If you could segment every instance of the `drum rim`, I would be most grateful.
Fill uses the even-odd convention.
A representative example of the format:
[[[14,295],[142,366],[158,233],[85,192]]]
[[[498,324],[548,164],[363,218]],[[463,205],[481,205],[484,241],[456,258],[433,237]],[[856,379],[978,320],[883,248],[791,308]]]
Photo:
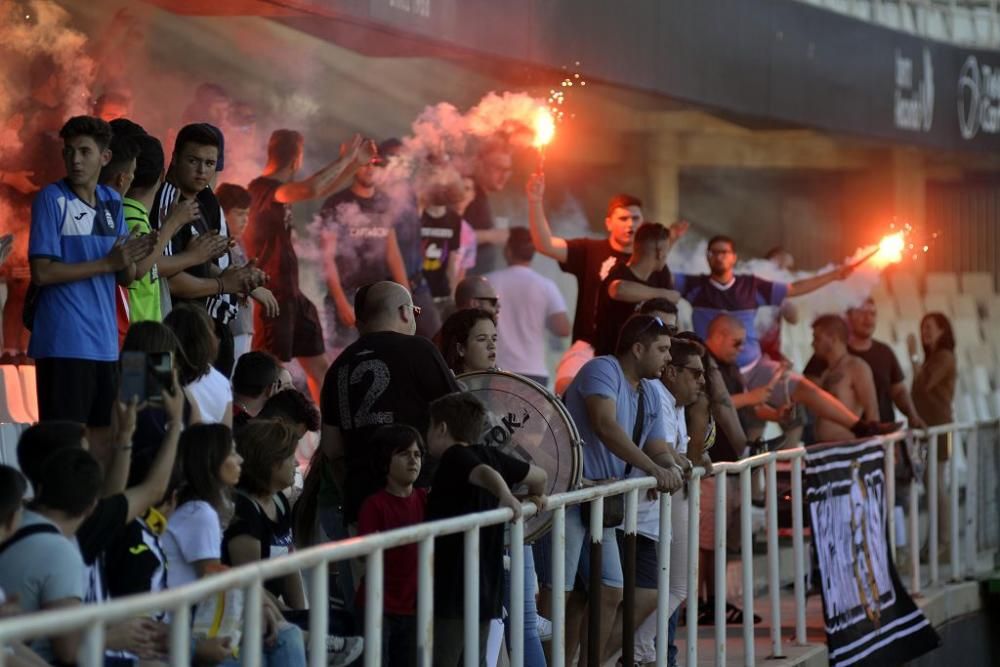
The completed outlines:
[[[562,416],[568,428],[571,439],[571,458],[572,466],[571,471],[572,487],[566,491],[576,490],[582,486],[583,453],[582,449],[583,443],[576,425],[562,400],[555,394],[535,381],[516,373],[499,369],[487,369],[489,370],[470,371],[455,376],[457,380],[479,376],[485,376],[496,375],[508,377],[528,385],[542,393],[546,400],[555,407],[557,412]],[[552,511],[546,511],[536,527],[529,532],[525,530],[525,544],[536,541],[545,535],[551,529],[552,519]],[[529,523],[535,519],[528,519]]]

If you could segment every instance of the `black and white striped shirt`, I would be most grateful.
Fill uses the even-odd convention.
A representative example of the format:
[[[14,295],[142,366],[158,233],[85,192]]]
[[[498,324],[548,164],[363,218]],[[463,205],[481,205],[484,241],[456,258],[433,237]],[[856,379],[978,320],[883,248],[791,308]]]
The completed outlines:
[[[196,197],[201,213],[201,218],[182,227],[169,242],[164,251],[164,255],[168,256],[183,252],[187,245],[195,236],[215,230],[224,237],[228,237],[228,229],[224,214],[215,195],[208,187],[198,193]],[[150,211],[150,222],[152,229],[158,230],[171,209],[183,196],[177,187],[166,181],[160,187]],[[237,314],[239,307],[237,294],[222,294],[208,297],[201,301],[212,318],[226,325]],[[188,273],[201,278],[212,277],[211,263],[223,270],[230,266],[231,260],[228,252],[213,261],[186,269]]]

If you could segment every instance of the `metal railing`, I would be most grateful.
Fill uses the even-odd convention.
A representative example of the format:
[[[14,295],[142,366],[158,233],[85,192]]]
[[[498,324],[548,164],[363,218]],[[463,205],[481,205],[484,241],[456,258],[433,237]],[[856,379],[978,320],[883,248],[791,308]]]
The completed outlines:
[[[106,628],[109,624],[165,610],[173,614],[169,632],[169,661],[172,667],[185,667],[190,663],[191,605],[212,595],[235,588],[244,589],[244,637],[260,638],[263,582],[298,571],[310,571],[309,665],[319,667],[326,665],[328,563],[356,558],[366,559],[365,666],[381,665],[384,550],[408,544],[418,543],[417,665],[430,667],[433,653],[433,565],[435,537],[464,533],[464,608],[465,646],[479,646],[479,528],[510,522],[509,544],[511,560],[510,613],[511,666],[522,667],[524,651],[524,521],[536,514],[536,506],[525,502],[522,517],[512,522],[512,510],[500,509],[456,517],[316,546],[277,558],[235,568],[179,588],[69,609],[25,615],[0,622],[0,667],[4,661],[4,643],[82,630],[80,664],[91,667],[103,664]],[[802,476],[804,447],[761,454],[736,462],[715,464],[715,641],[715,664],[726,663],[726,481],[729,475],[739,475],[744,665],[755,665],[752,505],[752,472],[759,467],[765,472],[767,577],[771,656],[783,656],[779,569],[777,463],[790,462],[795,631],[794,644],[806,645],[805,553]],[[590,502],[591,542],[601,543],[604,498],[625,493],[625,541],[636,534],[639,493],[655,487],[653,478],[634,478],[549,496],[546,509],[552,513],[552,667],[567,665],[565,594],[566,507]],[[977,424],[952,424],[910,434],[899,433],[884,438],[890,548],[895,549],[895,443],[909,436],[929,441],[928,500],[930,585],[939,583],[937,548],[937,435],[964,434],[970,461],[978,461]],[[698,562],[702,468],[695,468],[688,483],[688,546],[686,651],[688,664],[698,664]],[[959,546],[960,511],[956,456],[952,452],[950,493],[952,581],[962,578],[978,563],[976,483],[967,484],[965,563]],[[657,664],[666,663],[669,588],[672,496],[661,493],[656,635]],[[909,534],[912,594],[920,591],[919,516],[916,484],[909,489]],[[260,641],[244,641],[240,661],[250,667],[261,665],[262,649]],[[629,637],[643,620],[626,616],[623,631]],[[465,665],[478,665],[476,651],[465,651]],[[634,584],[634,564],[627,580]],[[600,573],[599,562],[590,566]],[[631,653],[631,641],[623,649]]]

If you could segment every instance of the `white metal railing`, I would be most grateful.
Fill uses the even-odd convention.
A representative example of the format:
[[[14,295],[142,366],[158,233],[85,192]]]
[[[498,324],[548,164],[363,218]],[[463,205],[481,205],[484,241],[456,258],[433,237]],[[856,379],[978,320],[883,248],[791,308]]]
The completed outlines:
[[[172,612],[169,647],[171,667],[186,667],[190,661],[190,606],[225,589],[242,588],[245,592],[245,637],[260,637],[262,582],[298,571],[310,571],[309,659],[310,667],[326,665],[328,563],[362,557],[366,560],[365,666],[381,665],[383,553],[388,548],[418,543],[417,665],[430,667],[433,653],[433,561],[435,536],[464,533],[465,646],[478,646],[478,593],[479,527],[510,522],[511,584],[511,665],[522,667],[524,650],[524,520],[537,513],[534,504],[524,503],[523,517],[513,522],[510,509],[498,509],[320,545],[278,558],[235,568],[179,588],[75,608],[25,615],[0,622],[0,647],[11,641],[83,631],[80,664],[91,667],[103,664],[106,627],[112,623],[162,610]],[[751,473],[755,468],[765,468],[767,576],[771,655],[783,656],[778,549],[777,462],[790,462],[795,616],[794,644],[806,645],[805,550],[803,527],[802,480],[804,447],[757,455],[737,462],[716,464],[715,527],[715,664],[725,664],[728,639],[726,635],[726,481],[729,474],[739,475],[741,571],[744,614],[742,634],[746,666],[755,665],[753,609],[754,597]],[[600,542],[604,497],[626,494],[625,535],[635,535],[639,493],[655,487],[653,478],[634,478],[553,495],[548,500],[546,510],[552,512],[552,667],[566,665],[564,594],[566,507],[591,502],[591,540]],[[698,664],[697,597],[701,468],[695,468],[687,485],[689,558],[686,644],[687,664]],[[965,434],[969,461],[977,461],[977,424],[953,424],[912,433],[929,441],[928,474],[929,561],[931,586],[939,582],[936,540],[938,528],[936,470],[937,436],[941,434]],[[666,664],[672,497],[661,493],[658,558],[657,663]],[[952,579],[957,580],[972,570],[963,567],[959,539],[959,490],[956,456],[952,455],[950,492]],[[881,439],[886,448],[887,508],[891,546],[895,550],[895,460],[893,444],[907,436],[901,432]],[[915,483],[909,490],[909,537],[913,594],[920,591],[919,526]],[[975,483],[967,485],[965,558],[973,569],[977,562]],[[261,665],[261,642],[245,641],[240,655],[243,664],[253,667]],[[465,651],[467,667],[479,662],[475,651]],[[0,649],[0,667],[5,653]]]

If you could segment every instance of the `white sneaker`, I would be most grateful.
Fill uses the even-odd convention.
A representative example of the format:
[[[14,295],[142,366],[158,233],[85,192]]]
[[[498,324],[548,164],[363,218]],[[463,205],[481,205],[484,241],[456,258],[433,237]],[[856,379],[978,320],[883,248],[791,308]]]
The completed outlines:
[[[363,653],[364,643],[363,637],[357,636],[344,637],[334,636],[327,636],[327,655],[329,667],[345,667],[351,664]]]
[[[538,614],[536,627],[541,641],[546,641],[551,640],[553,633],[553,629],[551,621]]]

